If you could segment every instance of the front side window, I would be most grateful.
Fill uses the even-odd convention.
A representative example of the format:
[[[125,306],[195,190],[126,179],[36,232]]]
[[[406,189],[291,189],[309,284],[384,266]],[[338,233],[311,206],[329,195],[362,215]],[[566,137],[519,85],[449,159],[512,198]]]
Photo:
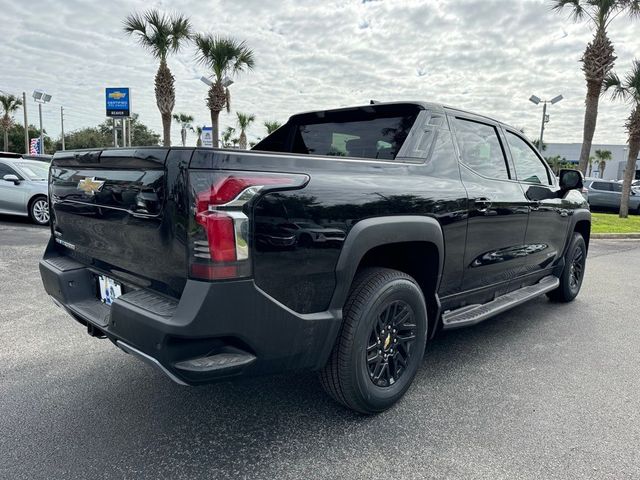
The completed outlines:
[[[9,166],[3,163],[0,163],[0,179],[1,179],[6,175],[13,174],[11,175],[16,175],[16,172]]]
[[[507,141],[513,160],[517,177],[519,181],[523,182],[546,185],[550,185],[550,180],[548,172],[542,161],[528,144],[521,138],[511,132],[507,131],[506,134]]]
[[[591,187],[593,189],[603,191],[609,191],[613,190],[609,187],[611,187],[609,183],[601,182],[594,182]]]
[[[490,125],[459,118],[454,118],[456,137],[460,148],[461,158],[463,163],[476,172],[487,177],[499,179],[509,179],[509,175],[503,150],[495,127]]]

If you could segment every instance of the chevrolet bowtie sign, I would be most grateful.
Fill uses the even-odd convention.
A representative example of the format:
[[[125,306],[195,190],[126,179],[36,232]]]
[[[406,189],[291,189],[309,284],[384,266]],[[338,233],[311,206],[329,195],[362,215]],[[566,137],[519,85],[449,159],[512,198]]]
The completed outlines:
[[[130,99],[130,89],[126,87],[119,88],[105,88],[106,106],[106,115],[109,117],[129,117],[131,108]]]
[[[81,180],[80,180],[77,187],[88,195],[90,196],[94,196],[96,192],[99,192],[106,181],[98,180],[94,177],[87,177]]]

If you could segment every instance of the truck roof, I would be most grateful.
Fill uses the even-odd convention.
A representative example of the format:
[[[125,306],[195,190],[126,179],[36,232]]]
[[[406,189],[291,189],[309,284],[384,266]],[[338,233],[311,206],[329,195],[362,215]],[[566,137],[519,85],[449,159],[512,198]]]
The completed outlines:
[[[418,101],[377,102],[372,100],[373,103],[361,105],[356,105],[332,109],[307,111],[294,114],[290,118],[312,114],[347,111],[353,110],[370,108],[378,106],[397,105],[410,105],[417,106],[423,109],[442,112],[446,110],[472,115],[476,117],[483,118],[496,123],[513,128],[512,126],[494,118],[486,115],[470,111],[444,104],[434,102]]]

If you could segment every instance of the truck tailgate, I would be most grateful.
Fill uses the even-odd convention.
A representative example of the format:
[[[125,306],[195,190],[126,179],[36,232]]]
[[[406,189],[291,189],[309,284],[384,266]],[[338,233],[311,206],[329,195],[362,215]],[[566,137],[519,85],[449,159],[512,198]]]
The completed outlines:
[[[178,150],[174,152],[166,149],[143,148],[123,150],[105,150],[101,152],[75,152],[56,154],[50,172],[51,217],[53,235],[60,252],[108,274],[121,281],[156,290],[172,296],[179,296],[186,280],[187,259],[186,242],[186,186],[180,184],[178,170],[188,164],[190,152]]]

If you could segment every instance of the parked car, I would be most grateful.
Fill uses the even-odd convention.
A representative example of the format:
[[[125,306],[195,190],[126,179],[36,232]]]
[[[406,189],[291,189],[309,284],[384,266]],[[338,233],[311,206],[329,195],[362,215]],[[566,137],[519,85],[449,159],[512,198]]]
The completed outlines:
[[[342,242],[345,237],[345,233],[343,230],[332,228],[327,228],[312,222],[290,222],[281,224],[281,228],[294,234],[298,242],[302,246],[310,246],[314,244],[328,244],[332,242]]]
[[[606,210],[619,210],[622,196],[622,183],[615,181],[610,181],[598,179],[590,179],[585,181],[585,186],[588,191],[588,197],[589,203],[592,208]],[[640,193],[636,187],[632,185],[629,201],[629,210],[631,213],[640,214]]]
[[[0,213],[5,214],[28,216],[35,224],[44,225],[49,224],[48,189],[47,181],[49,165],[40,161],[26,160],[20,157],[7,157],[0,156]]]
[[[382,412],[402,397],[422,365],[425,345],[439,330],[470,326],[543,294],[558,302],[569,302],[579,294],[584,275],[592,217],[581,193],[582,175],[574,170],[561,170],[558,180],[532,144],[516,129],[487,117],[436,104],[415,102],[382,104],[298,114],[249,151],[193,148],[142,148],[55,153],[51,168],[52,234],[39,268],[46,292],[93,336],[108,339],[121,349],[152,364],[177,383],[195,385],[236,377],[307,369],[319,371],[323,388],[341,404],[363,413]],[[341,231],[340,241],[322,242],[313,237],[307,246],[285,240],[288,249],[277,248],[265,235],[286,238],[281,231],[262,227],[295,222],[298,231],[326,236]]]

